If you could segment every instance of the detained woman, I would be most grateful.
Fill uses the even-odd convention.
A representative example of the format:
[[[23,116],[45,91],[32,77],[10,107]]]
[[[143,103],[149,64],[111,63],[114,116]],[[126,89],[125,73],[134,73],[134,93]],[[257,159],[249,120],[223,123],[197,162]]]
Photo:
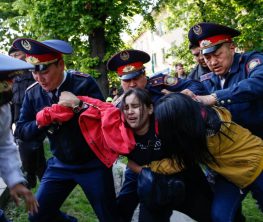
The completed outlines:
[[[211,195],[210,188],[204,175],[198,165],[194,164],[182,171],[182,173],[175,174],[173,180],[178,181],[182,180],[185,187],[185,194],[184,198],[178,194],[176,199],[170,203],[154,204],[152,199],[151,207],[145,203],[137,192],[139,192],[138,178],[142,177],[143,168],[144,170],[150,162],[167,158],[172,156],[162,148],[162,143],[155,131],[155,121],[153,111],[153,104],[150,96],[146,90],[135,88],[127,91],[122,100],[121,110],[124,114],[124,118],[127,124],[133,131],[136,143],[135,149],[128,155],[128,166],[125,173],[125,180],[118,196],[117,197],[117,204],[121,215],[122,221],[131,221],[135,209],[140,201],[140,208],[139,221],[151,222],[152,221],[161,222],[170,221],[169,219],[174,209],[183,212],[199,222],[211,221],[209,211],[210,213]],[[177,141],[173,140],[173,147],[177,147]],[[162,195],[168,191],[163,190],[159,193]],[[162,187],[166,190],[166,185]],[[143,184],[148,186],[149,184]],[[180,186],[176,188],[180,189]]]
[[[263,210],[263,142],[259,137],[255,136],[248,130],[233,122],[229,111],[221,107],[207,107],[193,100],[189,97],[179,93],[172,93],[161,98],[155,106],[155,115],[158,126],[158,132],[162,142],[163,149],[173,157],[172,164],[170,159],[154,162],[149,165],[159,173],[174,173],[179,171],[184,168],[188,168],[196,164],[209,167],[212,171],[216,173],[213,189],[214,189],[214,195],[212,207],[212,220],[216,222],[232,222],[236,213],[238,207],[249,191],[251,191],[261,210]],[[169,168],[162,167],[168,164]],[[174,141],[178,142],[174,147]]]

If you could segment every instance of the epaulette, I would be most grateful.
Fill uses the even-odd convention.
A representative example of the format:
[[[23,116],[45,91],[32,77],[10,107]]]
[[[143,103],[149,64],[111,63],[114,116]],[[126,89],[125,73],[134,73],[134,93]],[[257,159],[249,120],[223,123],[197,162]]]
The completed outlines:
[[[90,75],[86,73],[81,72],[73,70],[68,70],[68,72],[73,73],[71,74],[83,77],[90,77]]]
[[[249,61],[246,65],[246,69],[248,73],[252,71],[255,67],[261,64],[263,62],[258,58],[253,58],[253,59]]]
[[[149,79],[148,84],[152,86],[165,85],[172,86],[177,84],[178,83],[178,79],[177,77],[173,77],[168,75],[164,75],[157,77],[153,77]]]
[[[115,106],[118,107],[121,102],[121,101],[124,96],[124,94],[123,94],[120,96],[114,101],[111,103]]]
[[[213,72],[210,72],[206,74],[200,76],[200,82],[211,79],[213,75]]]
[[[30,90],[32,88],[38,84],[40,83],[37,82],[32,83],[30,86],[27,87],[26,91]]]

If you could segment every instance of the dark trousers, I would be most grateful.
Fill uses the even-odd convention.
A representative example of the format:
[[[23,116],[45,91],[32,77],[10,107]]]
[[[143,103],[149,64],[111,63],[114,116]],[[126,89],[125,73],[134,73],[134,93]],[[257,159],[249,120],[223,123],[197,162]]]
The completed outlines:
[[[114,186],[112,173],[112,169],[105,166],[97,159],[92,160],[84,165],[68,165],[61,162],[54,157],[48,160],[48,165],[37,192],[36,197],[39,203],[39,210],[37,214],[31,215],[29,217],[30,222],[55,222],[60,213],[59,209],[72,190],[78,185],[81,187],[94,210],[100,222],[119,222],[116,209],[116,199]]]
[[[195,166],[190,169],[185,170],[181,173],[185,183],[186,189],[186,194],[185,199],[182,204],[177,207],[167,206],[158,208],[154,210],[148,209],[142,204],[140,205],[140,209],[139,222],[166,222],[170,221],[170,217],[172,213],[172,210],[177,210],[185,214],[198,221],[207,222],[211,222],[211,216],[212,192],[208,183],[204,175],[199,166]],[[137,194],[137,175],[127,168],[125,174],[125,180],[122,188],[117,198],[117,205],[123,222],[127,222],[131,220],[133,213],[139,202],[139,198]]]
[[[20,157],[22,162],[22,169],[25,175],[28,182],[28,187],[31,188],[35,187],[37,182],[37,177],[40,181],[46,169],[46,161],[45,157],[44,150],[43,142],[36,141],[32,141],[28,142],[28,141],[17,140],[17,141],[19,148]]]

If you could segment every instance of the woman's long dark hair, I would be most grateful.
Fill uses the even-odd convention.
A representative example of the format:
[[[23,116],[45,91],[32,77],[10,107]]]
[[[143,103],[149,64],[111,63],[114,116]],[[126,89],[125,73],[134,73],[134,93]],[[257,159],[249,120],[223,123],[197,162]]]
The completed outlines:
[[[179,93],[171,93],[161,98],[155,106],[155,115],[158,125],[159,136],[162,141],[163,147],[167,154],[173,156],[181,167],[190,167],[194,164],[199,163],[203,163],[216,162],[214,158],[208,150],[206,138],[206,123],[202,112],[206,112],[204,106],[193,100],[189,96]]]

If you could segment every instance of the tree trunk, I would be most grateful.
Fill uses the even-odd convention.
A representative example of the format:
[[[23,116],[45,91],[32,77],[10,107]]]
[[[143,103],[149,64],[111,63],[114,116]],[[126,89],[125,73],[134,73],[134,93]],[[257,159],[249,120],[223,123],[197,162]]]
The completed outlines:
[[[91,49],[91,56],[92,58],[97,57],[99,58],[99,63],[96,67],[92,67],[95,69],[101,74],[97,80],[97,82],[105,98],[108,96],[109,88],[109,83],[107,75],[106,65],[103,61],[104,55],[105,57],[106,49],[105,36],[105,32],[103,28],[96,28],[90,36],[89,34],[89,42]]]

